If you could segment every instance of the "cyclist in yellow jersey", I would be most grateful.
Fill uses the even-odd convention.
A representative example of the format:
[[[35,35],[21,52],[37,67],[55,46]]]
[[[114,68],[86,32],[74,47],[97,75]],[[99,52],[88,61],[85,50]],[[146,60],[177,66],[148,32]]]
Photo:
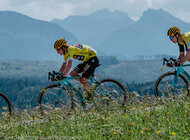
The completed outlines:
[[[99,65],[99,59],[98,59],[96,51],[89,46],[87,45],[83,45],[79,44],[75,45],[68,45],[66,40],[64,38],[60,38],[62,39],[57,40],[54,45],[54,49],[56,49],[58,54],[63,55],[64,55],[64,61],[60,69],[60,71],[64,77],[67,75],[71,68],[72,67],[73,59],[77,59],[83,61],[83,62],[79,64],[70,72],[70,76],[75,77],[75,76],[79,76],[79,73],[82,73],[82,75],[80,79],[79,80],[81,84],[85,87],[88,86],[88,82],[87,81],[89,77],[93,74],[95,70]]]
[[[178,43],[179,47],[180,55],[179,54],[178,60],[180,60],[180,65],[184,64],[187,60],[190,61],[190,32],[185,33],[181,34],[180,31],[179,27],[175,26],[169,29],[167,34],[172,42],[174,43]],[[186,49],[186,54],[185,56],[185,52],[184,50]],[[185,49],[184,48],[185,46]]]

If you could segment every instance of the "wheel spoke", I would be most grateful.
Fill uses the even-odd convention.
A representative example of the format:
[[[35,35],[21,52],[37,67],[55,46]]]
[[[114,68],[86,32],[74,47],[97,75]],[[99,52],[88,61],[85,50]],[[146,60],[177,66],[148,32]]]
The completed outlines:
[[[126,92],[123,86],[118,81],[111,79],[105,79],[101,81],[100,82],[100,83],[96,90],[96,92],[94,94],[95,101],[96,105],[101,105],[99,106],[103,109],[104,108],[115,109],[124,105],[126,97]]]
[[[60,89],[58,85],[54,86],[45,88],[45,92],[40,94],[39,97],[39,102],[40,108],[42,111],[44,113],[61,111],[68,111],[71,107],[72,104],[70,96],[64,89]]]

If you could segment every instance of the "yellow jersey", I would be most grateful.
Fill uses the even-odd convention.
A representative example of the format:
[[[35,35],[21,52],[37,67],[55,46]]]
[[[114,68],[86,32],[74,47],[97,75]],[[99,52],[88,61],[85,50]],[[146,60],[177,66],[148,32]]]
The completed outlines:
[[[187,50],[189,51],[190,49],[190,32],[185,32],[187,33],[183,33],[182,36],[183,42],[179,43],[179,45],[183,45],[184,46],[185,45]]]
[[[68,51],[64,56],[64,60],[66,61],[70,58],[76,59],[80,60],[84,62],[88,60],[88,59],[93,57],[96,56],[97,56],[96,50],[95,50],[89,46],[88,45],[84,45],[78,44],[76,45],[69,45],[68,50]]]

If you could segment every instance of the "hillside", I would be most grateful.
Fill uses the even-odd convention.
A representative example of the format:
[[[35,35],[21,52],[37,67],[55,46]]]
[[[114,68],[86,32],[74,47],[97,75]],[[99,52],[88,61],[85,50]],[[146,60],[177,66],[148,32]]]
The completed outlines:
[[[159,69],[163,67],[161,60],[155,60],[123,61],[118,61],[117,59],[110,57],[100,57],[100,63],[102,64],[101,66],[97,68],[96,73],[100,75],[100,78],[108,77],[112,77],[120,80],[124,82],[125,83],[142,83],[154,81],[163,73],[170,70],[174,70],[165,67],[163,72]],[[49,72],[54,70],[57,71],[60,69],[62,62],[60,61],[32,61],[10,60],[3,60],[5,61],[0,61],[1,68],[0,69],[0,77],[26,77],[24,76],[30,77],[47,78],[48,71]],[[78,63],[74,63],[73,66],[74,66]],[[189,72],[189,68],[185,68],[188,70]]]

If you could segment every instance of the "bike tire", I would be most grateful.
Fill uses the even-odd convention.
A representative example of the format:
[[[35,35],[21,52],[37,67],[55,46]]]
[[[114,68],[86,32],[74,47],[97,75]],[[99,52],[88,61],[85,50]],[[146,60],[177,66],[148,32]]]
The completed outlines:
[[[5,113],[9,113],[10,117],[12,114],[12,106],[11,102],[7,96],[1,92],[0,93],[0,116],[1,116]]]
[[[95,97],[95,100],[99,100],[96,98],[101,98],[101,100],[99,103],[95,102],[98,104],[100,103],[100,107],[103,107],[105,104],[105,107],[112,106],[117,109],[118,105],[120,106],[118,107],[122,107],[126,104],[127,100],[127,92],[123,84],[122,84],[118,81],[114,79],[103,79],[98,82],[98,84],[99,86],[108,92],[111,96],[111,98],[107,99],[105,99],[105,94],[101,94],[101,90],[97,91],[99,97]],[[99,89],[98,87],[97,89]],[[95,96],[97,96],[96,94]]]
[[[164,74],[159,77],[155,84],[155,90],[154,88],[156,98],[159,100],[162,98],[166,97],[170,95],[184,95],[182,96],[187,95],[189,95],[189,91],[188,89],[189,83],[187,79],[181,74],[179,74],[178,79],[178,83],[177,81],[175,89],[173,89],[171,88],[172,82],[174,78],[174,77],[176,74],[176,72],[168,72]]]
[[[42,114],[45,115],[49,113],[51,114],[56,112],[60,112],[59,113],[64,111],[68,111],[73,108],[74,101],[71,98],[69,93],[63,88],[60,88],[60,84],[52,84],[42,89],[38,97],[38,102],[39,108]],[[59,98],[59,100],[57,103],[57,91],[61,89],[61,93],[62,92]]]

